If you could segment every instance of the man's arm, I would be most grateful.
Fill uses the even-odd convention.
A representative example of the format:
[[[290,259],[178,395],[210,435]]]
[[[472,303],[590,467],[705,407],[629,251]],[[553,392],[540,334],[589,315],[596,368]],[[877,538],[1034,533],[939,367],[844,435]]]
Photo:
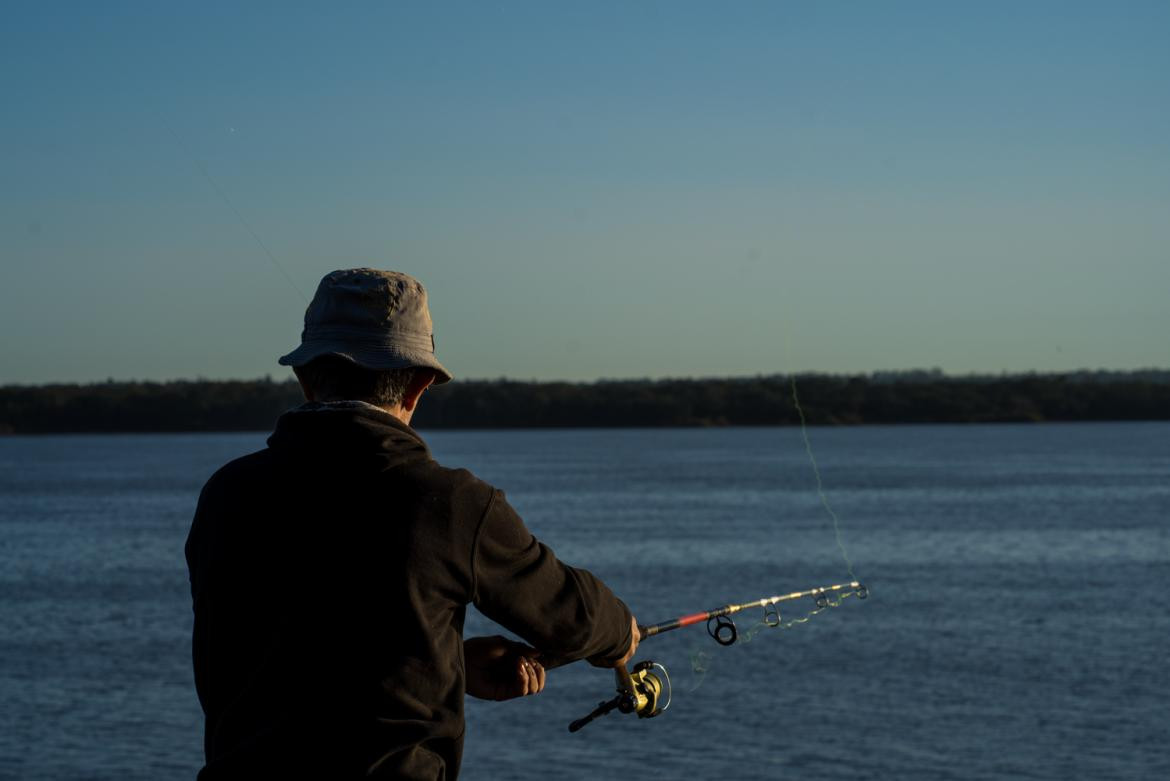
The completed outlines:
[[[635,620],[628,609],[601,580],[588,571],[567,566],[558,560],[551,550],[535,539],[498,490],[493,496],[480,525],[473,550],[474,604],[486,615],[520,636],[541,652],[546,665],[587,658],[593,665],[611,667],[627,662],[633,654],[639,640]]]

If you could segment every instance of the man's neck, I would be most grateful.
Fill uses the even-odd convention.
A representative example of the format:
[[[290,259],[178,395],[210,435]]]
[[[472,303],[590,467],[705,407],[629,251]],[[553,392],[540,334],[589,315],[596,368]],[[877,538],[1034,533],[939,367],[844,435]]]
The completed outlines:
[[[324,400],[313,398],[306,398],[307,401],[328,404],[352,404],[356,403],[370,406],[385,412],[406,425],[410,425],[413,413],[413,409],[407,410],[403,404],[389,405],[374,404],[368,401],[357,399],[336,399]]]

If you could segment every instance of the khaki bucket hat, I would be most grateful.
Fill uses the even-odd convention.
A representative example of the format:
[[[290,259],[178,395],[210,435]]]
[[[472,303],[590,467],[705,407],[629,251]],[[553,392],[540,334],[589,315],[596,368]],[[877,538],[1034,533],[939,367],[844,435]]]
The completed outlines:
[[[423,367],[436,371],[436,385],[450,381],[453,375],[435,358],[433,330],[425,289],[419,281],[405,273],[366,268],[333,271],[324,277],[306,311],[300,347],[278,359],[281,365],[300,367],[316,358],[327,355],[339,356],[370,370]]]

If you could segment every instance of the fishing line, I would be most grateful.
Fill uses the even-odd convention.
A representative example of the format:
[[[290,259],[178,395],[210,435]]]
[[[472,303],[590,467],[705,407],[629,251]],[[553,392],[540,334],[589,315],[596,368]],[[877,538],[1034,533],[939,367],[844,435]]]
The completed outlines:
[[[800,423],[800,430],[806,453],[812,468],[815,479],[817,493],[823,507],[832,521],[835,539],[851,580],[857,580],[852,563],[847,553],[843,540],[838,516],[831,504],[826,493],[817,461],[814,454],[808,434],[806,416],[799,399],[797,388],[796,375],[792,374],[790,378],[791,393],[794,406],[798,414]]]
[[[190,158],[195,167],[260,248],[272,265],[284,278],[307,305],[309,301],[307,296],[295,282],[251,225],[208,171],[201,159],[191,151],[190,146],[184,143],[165,116],[159,111],[160,118],[179,148]]]
[[[799,419],[800,432],[805,452],[815,479],[816,491],[821,505],[832,522],[835,541],[851,581],[860,587],[853,590],[817,593],[815,607],[798,617],[782,621],[774,603],[770,606],[765,606],[765,617],[740,634],[729,619],[717,618],[728,623],[713,631],[708,627],[709,634],[721,644],[728,645],[738,640],[748,644],[765,628],[791,629],[808,622],[814,616],[826,610],[840,606],[844,599],[854,595],[864,598],[868,595],[868,589],[858,584],[853,565],[846,548],[840,526],[840,520],[828,497],[808,432],[807,418],[799,397],[796,374],[792,373],[789,377],[792,402]],[[694,682],[689,691],[696,691],[705,680],[712,667],[713,657],[708,652],[699,650],[689,654]],[[786,334],[785,349],[791,364],[790,345]],[[724,632],[725,641],[717,632]]]

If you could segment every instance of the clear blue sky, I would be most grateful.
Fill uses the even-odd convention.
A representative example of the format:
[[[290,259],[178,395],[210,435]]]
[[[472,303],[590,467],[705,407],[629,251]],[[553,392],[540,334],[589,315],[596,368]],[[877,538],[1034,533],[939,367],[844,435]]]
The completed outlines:
[[[778,2],[760,3],[5,3],[0,35],[0,383],[144,378],[288,376],[275,358],[297,344],[305,302],[233,212],[229,201],[306,296],[331,269],[366,264],[412,272],[430,289],[440,358],[459,376],[581,379],[940,367],[949,372],[1170,367],[1170,2]]]

